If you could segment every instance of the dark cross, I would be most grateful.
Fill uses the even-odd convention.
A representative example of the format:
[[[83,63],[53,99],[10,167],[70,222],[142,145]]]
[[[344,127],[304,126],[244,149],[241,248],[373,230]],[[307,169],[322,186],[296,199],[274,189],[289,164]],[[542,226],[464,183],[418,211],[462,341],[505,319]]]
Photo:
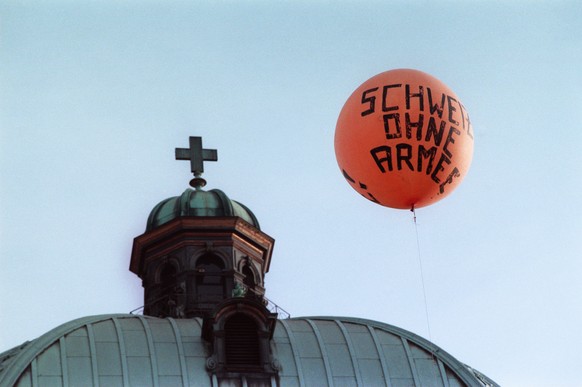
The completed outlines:
[[[202,149],[202,137],[189,137],[189,148],[175,148],[175,158],[178,160],[190,160],[191,168],[191,172],[194,174],[195,178],[199,178],[204,171],[203,161],[217,161],[217,150],[213,149]],[[196,179],[193,179],[191,183],[192,184]]]

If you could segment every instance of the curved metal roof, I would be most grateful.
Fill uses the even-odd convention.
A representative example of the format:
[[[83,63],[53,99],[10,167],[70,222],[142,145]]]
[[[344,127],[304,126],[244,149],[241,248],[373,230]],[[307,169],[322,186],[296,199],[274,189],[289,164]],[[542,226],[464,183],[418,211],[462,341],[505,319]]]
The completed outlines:
[[[257,219],[250,209],[240,203],[230,199],[222,190],[214,189],[208,191],[187,189],[180,196],[172,197],[166,199],[157,204],[151,211],[147,221],[146,232],[154,229],[176,218],[184,216],[235,216],[243,219],[258,229],[261,229]]]
[[[114,386],[144,386],[181,385],[212,386],[212,381],[206,370],[207,349],[201,337],[202,319],[162,319],[137,315],[117,314],[86,317],[72,321],[54,329],[39,338],[0,355],[0,386],[69,386],[73,385]],[[493,381],[459,361],[432,343],[412,333],[390,325],[363,319],[333,317],[308,317],[278,320],[272,343],[273,354],[281,366],[279,374],[280,386],[427,386],[498,386]]]

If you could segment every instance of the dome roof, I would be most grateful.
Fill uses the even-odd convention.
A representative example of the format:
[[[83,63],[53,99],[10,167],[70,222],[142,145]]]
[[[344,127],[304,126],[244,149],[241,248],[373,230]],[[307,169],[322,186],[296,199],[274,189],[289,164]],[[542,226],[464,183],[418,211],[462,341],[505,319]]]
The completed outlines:
[[[169,198],[162,201],[153,208],[148,218],[146,231],[152,230],[176,218],[189,216],[198,217],[239,217],[260,230],[259,222],[251,210],[242,204],[228,198],[226,194],[220,190],[214,189],[207,191],[199,189],[194,190],[188,188],[179,196]]]
[[[0,386],[56,385],[60,386],[73,385],[181,385],[212,386],[212,381],[206,369],[208,350],[201,336],[202,320],[198,318],[188,319],[156,318],[137,315],[116,314],[86,317],[69,322],[50,331],[37,339],[0,355]],[[399,385],[422,386],[498,386],[495,382],[459,361],[432,343],[410,332],[387,324],[363,319],[336,317],[306,317],[278,320],[272,340],[273,354],[280,365],[279,377],[281,386],[327,385],[350,386],[389,386]]]

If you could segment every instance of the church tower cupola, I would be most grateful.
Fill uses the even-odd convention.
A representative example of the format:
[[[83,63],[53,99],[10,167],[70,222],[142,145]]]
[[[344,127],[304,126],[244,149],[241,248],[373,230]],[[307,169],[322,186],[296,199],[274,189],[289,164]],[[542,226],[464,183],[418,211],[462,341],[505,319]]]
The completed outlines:
[[[274,239],[260,230],[259,223],[252,211],[242,204],[230,199],[225,193],[217,189],[203,190],[206,182],[202,177],[204,161],[217,161],[217,150],[202,149],[201,137],[190,137],[190,148],[176,148],[176,160],[189,160],[194,177],[190,182],[191,188],[186,189],[181,195],[165,199],[153,208],[148,218],[146,232],[134,239],[130,270],[141,278],[144,289],[144,314],[157,317],[189,318],[194,317],[206,317],[220,304],[231,299],[241,297],[264,304],[264,278],[269,269]]]

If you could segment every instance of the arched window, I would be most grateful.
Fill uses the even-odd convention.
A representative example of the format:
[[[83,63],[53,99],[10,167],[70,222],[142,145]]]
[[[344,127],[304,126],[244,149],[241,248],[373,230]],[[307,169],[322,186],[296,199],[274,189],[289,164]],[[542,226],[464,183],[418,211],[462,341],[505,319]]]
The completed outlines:
[[[177,270],[174,265],[170,263],[165,263],[161,269],[159,276],[159,282],[164,292],[172,292],[174,287],[176,286],[176,278]]]
[[[256,285],[255,277],[253,272],[249,265],[248,264],[244,266],[242,270],[242,273],[244,276],[243,284],[251,291],[254,291],[254,289]]]
[[[212,302],[221,301],[224,297],[224,283],[223,276],[224,262],[218,257],[211,254],[207,254],[198,259],[196,263],[196,269],[199,274],[197,281],[197,295],[199,300],[205,302]]]
[[[225,324],[225,344],[226,366],[230,369],[237,369],[249,367],[260,367],[260,351],[258,331],[256,322],[250,317],[241,313],[237,313],[228,319]]]
[[[216,275],[221,273],[224,268],[224,262],[218,257],[212,254],[208,254],[199,258],[196,263],[196,270],[203,272],[207,275]]]

